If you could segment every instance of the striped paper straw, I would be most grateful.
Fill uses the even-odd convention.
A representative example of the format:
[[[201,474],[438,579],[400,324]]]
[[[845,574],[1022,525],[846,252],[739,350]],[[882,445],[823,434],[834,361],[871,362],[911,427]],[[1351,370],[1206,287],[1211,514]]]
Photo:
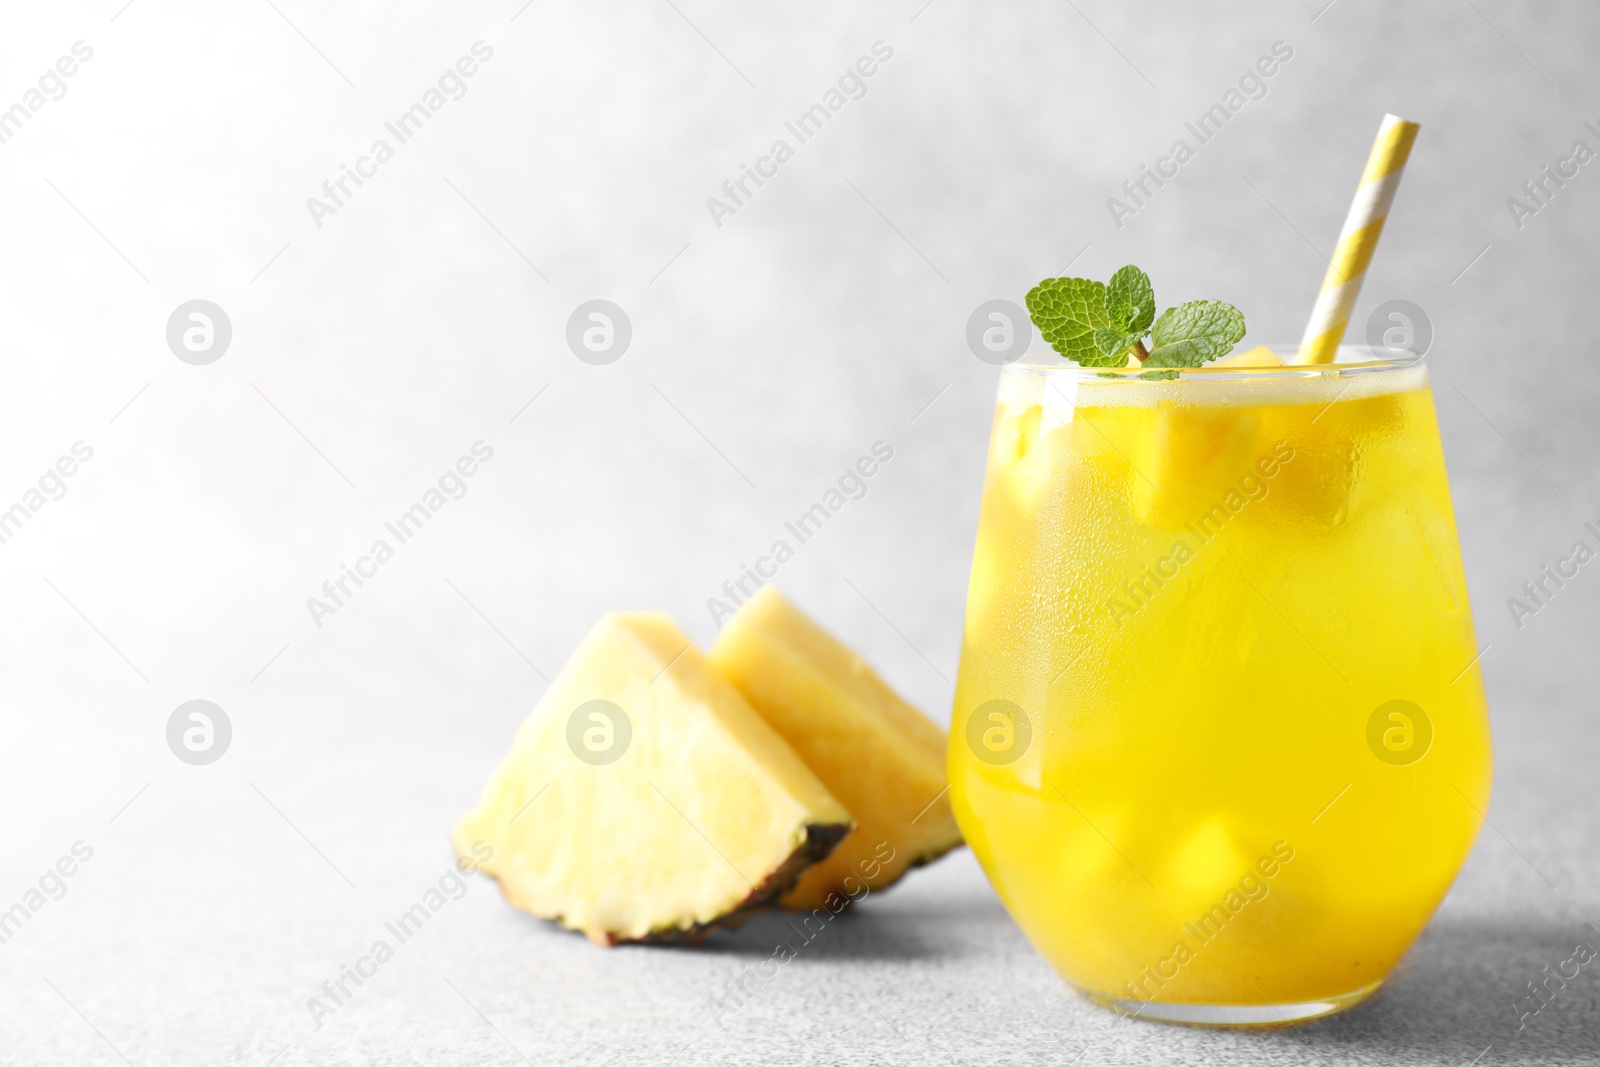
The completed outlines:
[[[1385,222],[1419,128],[1418,124],[1386,113],[1332,257],[1298,353],[1299,364],[1321,364],[1333,361]]]

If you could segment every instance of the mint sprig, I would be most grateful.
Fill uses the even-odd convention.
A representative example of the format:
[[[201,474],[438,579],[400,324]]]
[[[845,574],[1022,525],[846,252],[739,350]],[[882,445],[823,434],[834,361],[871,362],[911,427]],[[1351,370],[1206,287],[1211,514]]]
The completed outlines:
[[[1025,301],[1031,318],[1045,340],[1062,356],[1085,367],[1126,367],[1130,351],[1145,367],[1160,368],[1194,367],[1229,354],[1246,332],[1243,316],[1234,306],[1218,301],[1191,301],[1167,310],[1156,320],[1153,289],[1146,273],[1130,264],[1117,270],[1107,284],[1080,278],[1046,278],[1028,292]],[[1146,378],[1176,378],[1176,369],[1141,374]],[[1147,334],[1151,339],[1150,349],[1143,343]]]

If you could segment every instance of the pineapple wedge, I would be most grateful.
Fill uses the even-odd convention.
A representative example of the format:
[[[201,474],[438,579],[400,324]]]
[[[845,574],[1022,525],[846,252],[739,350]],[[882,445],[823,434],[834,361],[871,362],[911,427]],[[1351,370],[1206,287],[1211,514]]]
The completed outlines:
[[[1147,454],[1141,456],[1138,469],[1145,474],[1133,481],[1134,513],[1140,523],[1176,531],[1191,522],[1200,524],[1236,490],[1242,477],[1252,474],[1262,452],[1259,408],[1193,405],[1164,400],[1158,402],[1153,431],[1149,434]]]
[[[1231,354],[1214,362],[1211,366],[1244,368],[1257,367],[1278,367],[1285,366],[1284,360],[1268,346],[1262,345],[1245,351]]]
[[[485,787],[478,807],[463,817],[451,836],[458,856],[495,877],[512,906],[582,932],[599,945],[644,941],[697,941],[717,926],[732,925],[789,890],[804,869],[825,857],[852,827],[849,814],[787,744],[710,665],[689,639],[664,613],[608,613],[591,631],[519,729],[514,744]]]
[[[863,659],[825,632],[770,586],[762,588],[727,621],[709,652],[710,663],[732,682],[850,811],[859,827],[828,858],[805,872],[796,887],[781,899],[783,906],[807,911],[830,904],[838,895],[851,898],[889,886],[912,868],[931,861],[963,843],[946,795],[945,733],[891,690]]]

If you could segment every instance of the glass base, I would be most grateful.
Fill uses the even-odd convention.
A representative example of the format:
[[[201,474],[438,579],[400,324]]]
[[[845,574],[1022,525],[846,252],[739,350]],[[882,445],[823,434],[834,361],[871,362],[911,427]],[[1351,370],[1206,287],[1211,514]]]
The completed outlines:
[[[1121,1014],[1140,1019],[1190,1026],[1226,1028],[1266,1028],[1288,1026],[1323,1018],[1351,1009],[1370,997],[1382,984],[1381,980],[1348,993],[1326,998],[1295,1003],[1225,1004],[1150,1001],[1110,997],[1092,993],[1085,994],[1090,999]]]

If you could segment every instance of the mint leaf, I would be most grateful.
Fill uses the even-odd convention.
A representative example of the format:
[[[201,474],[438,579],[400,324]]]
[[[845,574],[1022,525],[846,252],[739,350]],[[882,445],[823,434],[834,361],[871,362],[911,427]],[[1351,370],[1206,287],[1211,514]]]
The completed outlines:
[[[1152,350],[1144,365],[1148,367],[1194,367],[1227,354],[1246,332],[1243,316],[1237,309],[1222,301],[1189,301],[1164,312],[1154,324],[1152,335]]]
[[[1124,333],[1134,335],[1123,351],[1150,330],[1155,311],[1153,291],[1149,277],[1136,266],[1128,265],[1115,271],[1105,293],[1106,314],[1110,324]]]
[[[1110,366],[1118,364],[1095,345],[1095,331],[1108,325],[1105,304],[1105,284],[1080,278],[1053,278],[1043,280],[1026,294],[1025,302],[1031,318],[1043,337],[1059,354],[1083,366]]]
[[[1103,355],[1114,362],[1106,365],[1122,366],[1126,364],[1129,351],[1143,336],[1145,331],[1125,333],[1119,330],[1103,326],[1094,332],[1094,341],[1097,348]]]

